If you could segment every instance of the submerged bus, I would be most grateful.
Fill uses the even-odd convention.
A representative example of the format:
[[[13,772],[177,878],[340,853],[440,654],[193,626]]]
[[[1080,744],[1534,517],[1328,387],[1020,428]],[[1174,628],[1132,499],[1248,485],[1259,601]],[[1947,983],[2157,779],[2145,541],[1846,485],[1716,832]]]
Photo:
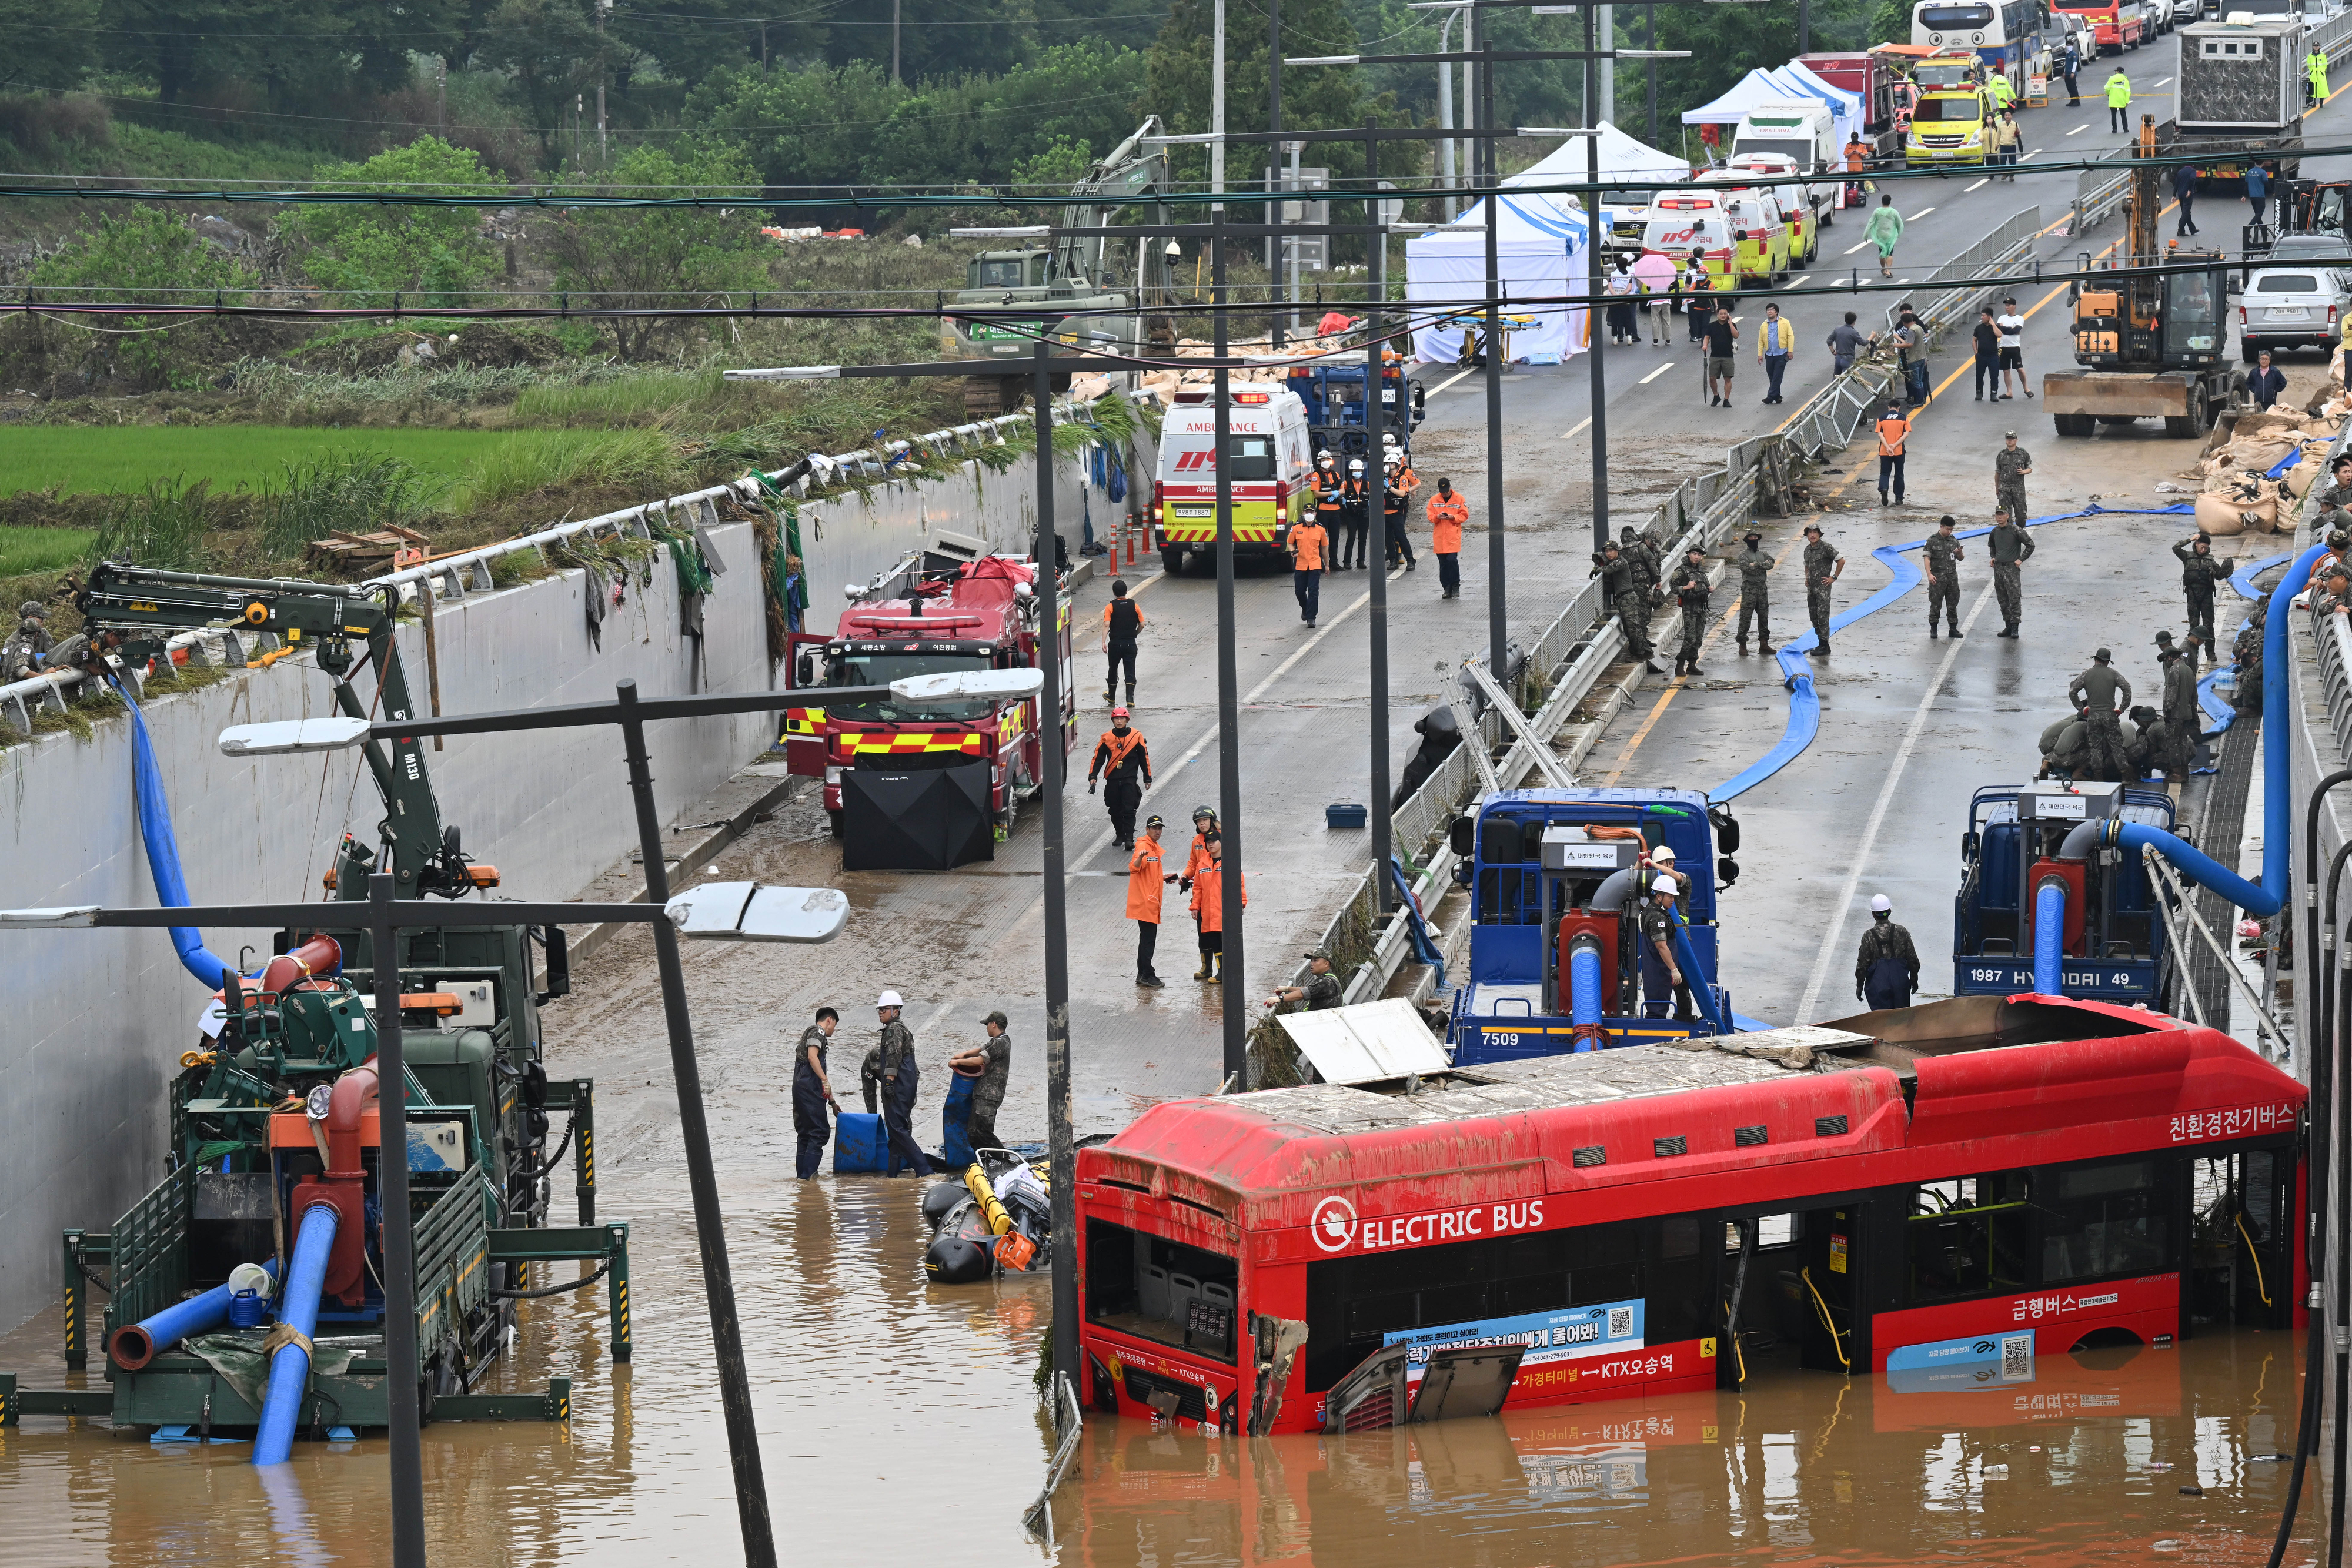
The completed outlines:
[[[1927,1387],[2030,1383],[2038,1358],[2114,1344],[2162,1352],[2207,1325],[2292,1326],[2303,1319],[2304,1087],[2221,1032],[2108,1004],[2026,996],[1962,998],[1828,1024],[1502,1063],[1387,1084],[1317,1085],[1161,1104],[1077,1158],[1083,1396],[1094,1408],[1227,1432],[1351,1430],[1457,1414],[1738,1386],[1773,1362]]]

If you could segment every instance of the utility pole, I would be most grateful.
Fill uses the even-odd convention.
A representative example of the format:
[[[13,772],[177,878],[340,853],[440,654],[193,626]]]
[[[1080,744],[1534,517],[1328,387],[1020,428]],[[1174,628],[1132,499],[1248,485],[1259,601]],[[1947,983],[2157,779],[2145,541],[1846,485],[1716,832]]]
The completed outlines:
[[[1212,132],[1217,139],[1210,144],[1212,193],[1221,198],[1225,191],[1225,146],[1223,140],[1226,128],[1226,0],[1215,0],[1213,40]],[[1213,211],[1223,211],[1222,199],[1212,205]]]
[[[1243,867],[1240,721],[1234,599],[1230,371],[1226,368],[1229,342],[1224,238],[1221,234],[1211,234],[1214,370],[1213,373],[1217,595],[1217,684],[1220,714],[1219,800],[1222,863],[1219,870],[1222,913],[1218,966],[1221,976],[1222,1062],[1225,1080],[1236,1091],[1246,1091],[1246,1058],[1251,994],[1247,984],[1244,935],[1245,894]],[[1223,226],[1222,212],[1213,214],[1212,225]]]
[[[599,74],[596,120],[600,168],[607,165],[607,117],[606,83],[609,68],[604,55],[604,37],[607,13],[611,10],[614,0],[595,0],[595,25],[599,38]]]
[[[1616,116],[1614,99],[1615,61],[1601,62],[1598,73],[1597,113],[1587,112],[1586,125],[1597,127],[1603,120],[1614,123]],[[1615,34],[1613,4],[1597,6],[1597,33],[1601,42],[1597,45],[1592,41],[1593,26],[1588,26],[1587,47],[1613,47]],[[1588,68],[1586,91],[1590,100],[1594,73]],[[1592,16],[1596,8],[1587,7],[1588,19]],[[1589,100],[1586,107],[1590,111],[1593,106]]]
[[[1590,367],[1591,436],[1592,450],[1594,549],[1604,550],[1610,536],[1607,466],[1607,404],[1602,349],[1600,335],[1603,307],[1599,303],[1603,290],[1602,249],[1600,243],[1604,235],[1601,193],[1596,187],[1584,193],[1588,263],[1586,310]],[[1584,13],[1585,97],[1590,110],[1596,78],[1614,70],[1614,61],[1591,57],[1601,46],[1595,43],[1596,14],[1606,18],[1610,7],[1587,7]],[[1598,187],[1598,135],[1585,137],[1587,183]],[[1588,112],[1586,129],[1597,130],[1599,121]]]
[[[1449,135],[1440,141],[1441,186],[1447,193],[1444,202],[1445,219],[1450,223],[1459,216],[1459,201],[1454,193],[1458,185],[1455,139]],[[1446,63],[1440,62],[1437,68],[1437,82],[1440,131],[1450,131],[1455,128],[1451,72]],[[1446,54],[1449,34],[1458,13],[1447,12],[1441,16],[1438,53]]]
[[[1810,51],[1810,0],[1798,0],[1797,16],[1798,19],[1797,53],[1801,56]]]
[[[901,85],[900,57],[901,16],[901,0],[892,0],[891,63],[890,78],[893,86]]]
[[[1384,465],[1386,344],[1382,336],[1384,287],[1367,312],[1364,417],[1365,465],[1372,487],[1366,506],[1371,514],[1369,589],[1370,764],[1369,819],[1371,830],[1372,912],[1376,923],[1393,909],[1390,875],[1391,820],[1390,767],[1387,580],[1391,563],[1385,501],[1389,482]],[[1369,225],[1368,245],[1385,249],[1384,213],[1378,177],[1378,142],[1374,126],[1366,125],[1365,213]],[[1400,413],[1410,431],[1410,412],[1400,374]],[[1384,264],[1378,276],[1385,281]]]
[[[1648,117],[1647,140],[1652,148],[1657,146],[1659,135],[1658,103],[1658,62],[1654,57],[1647,61],[1647,103]],[[1657,48],[1656,0],[1649,0],[1645,6],[1645,48],[1654,52]]]
[[[1033,364],[1037,495],[1034,549],[1038,643],[1042,651],[1043,685],[1038,697],[1043,773],[1041,799],[1049,1171],[1054,1235],[1066,1239],[1054,1252],[1051,1283],[1054,1375],[1075,1391],[1085,1387],[1078,1345],[1079,1303],[1074,1257],[1076,1228],[1066,901],[1066,849],[1062,796],[1066,781],[1059,594],[1053,481],[1054,450],[1051,363],[1046,340],[1040,339],[1034,347]],[[1057,1399],[1053,1404],[1057,1425],[1062,1409]]]
[[[437,88],[437,121],[439,130],[446,139],[447,129],[446,99],[446,55],[437,57],[436,82]]]
[[[1269,0],[1269,132],[1276,135],[1267,145],[1272,161],[1269,166],[1269,192],[1276,183],[1271,172],[1279,168],[1283,150],[1278,134],[1283,129],[1282,81],[1283,56],[1281,43],[1280,0]],[[1278,195],[1267,203],[1267,223],[1271,231],[1267,251],[1270,305],[1282,292],[1284,245],[1282,203]],[[1287,312],[1276,307],[1269,314],[1269,341],[1272,349],[1278,353],[1286,341]]]

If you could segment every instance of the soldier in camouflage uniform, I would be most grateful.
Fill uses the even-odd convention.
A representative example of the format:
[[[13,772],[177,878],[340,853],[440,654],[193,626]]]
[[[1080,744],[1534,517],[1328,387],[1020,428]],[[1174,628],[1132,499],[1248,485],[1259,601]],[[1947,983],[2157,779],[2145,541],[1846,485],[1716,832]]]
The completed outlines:
[[[2166,650],[2159,655],[2163,669],[2162,710],[2169,741],[2160,763],[2168,781],[2176,784],[2188,777],[2200,725],[2195,667],[2197,641],[2193,635],[2185,648]]]
[[[1732,557],[1732,563],[1740,579],[1739,617],[1738,632],[1739,654],[1746,655],[1748,629],[1752,617],[1759,653],[1771,654],[1769,623],[1769,575],[1773,564],[1771,558],[1760,549],[1761,533],[1752,529],[1744,536],[1743,549]]]
[[[1710,592],[1703,549],[1695,544],[1686,551],[1685,559],[1673,571],[1671,589],[1681,615],[1681,640],[1677,653],[1675,674],[1704,675],[1696,662],[1706,633]]]
[[[0,645],[0,685],[28,677],[37,668],[42,657],[53,645],[46,625],[46,608],[39,601],[27,601],[19,605],[20,624],[13,636]]]
[[[1948,626],[1952,638],[1962,636],[1957,619],[1957,606],[1960,592],[1957,567],[1965,551],[1956,534],[1956,518],[1945,514],[1939,520],[1937,531],[1927,538],[1923,548],[1927,570],[1930,638],[1936,638],[1939,611]]]
[[[2313,523],[2315,532],[2352,527],[2352,453],[2334,459],[2329,478],[2315,488],[2311,497],[2314,504]]]
[[[1654,663],[1654,650],[1647,634],[1653,602],[1648,592],[1638,587],[1637,566],[1622,546],[1612,542],[1598,559],[1597,570],[1602,580],[1604,597],[1617,614],[1632,656],[1643,661],[1651,673],[1662,673]]]
[[[1649,601],[1655,603],[1662,578],[1662,562],[1656,545],[1632,527],[1621,528],[1621,549],[1633,566],[1636,589]]]
[[[2015,641],[2021,614],[2021,564],[2035,552],[2035,542],[2021,523],[2020,516],[2003,507],[1996,511],[1994,530],[1987,538],[1998,599],[2005,625],[1999,636]]]
[[[2085,712],[2086,739],[2093,764],[2116,780],[2127,777],[2128,763],[2117,717],[2130,706],[2131,687],[2127,679],[2111,668],[2111,651],[2102,647],[2095,653],[2093,665],[2073,679],[2067,694],[2070,706]]]
[[[2022,528],[2028,517],[2024,481],[2032,470],[2032,461],[2030,454],[2019,444],[2016,431],[2005,433],[2004,448],[1996,455],[1996,506],[2007,510],[2014,522]]]
[[[1844,559],[1822,537],[1822,530],[1816,525],[1808,525],[1803,531],[1808,540],[1803,554],[1803,571],[1809,613],[1816,637],[1816,647],[1810,652],[1813,657],[1826,658],[1831,654],[1830,633],[1832,588],[1843,570]]]
[[[2216,641],[2214,626],[2216,583],[2229,579],[2235,569],[2234,558],[2218,558],[2212,554],[2210,538],[2200,531],[2192,539],[2174,544],[2171,551],[2182,564],[2189,630],[2209,652]]]

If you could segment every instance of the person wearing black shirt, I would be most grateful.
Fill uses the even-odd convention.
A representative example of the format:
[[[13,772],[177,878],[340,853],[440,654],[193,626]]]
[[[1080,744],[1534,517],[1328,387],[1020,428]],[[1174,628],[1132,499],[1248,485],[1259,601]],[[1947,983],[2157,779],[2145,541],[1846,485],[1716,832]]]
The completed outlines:
[[[1989,383],[1997,395],[2000,391],[1999,358],[2000,334],[1992,307],[1987,306],[1981,308],[1973,334],[1975,353],[1974,363],[1976,401],[1984,401]]]
[[[1706,382],[1711,406],[1729,407],[1729,393],[1737,362],[1738,330],[1727,306],[1717,305],[1713,318],[1705,327]]]

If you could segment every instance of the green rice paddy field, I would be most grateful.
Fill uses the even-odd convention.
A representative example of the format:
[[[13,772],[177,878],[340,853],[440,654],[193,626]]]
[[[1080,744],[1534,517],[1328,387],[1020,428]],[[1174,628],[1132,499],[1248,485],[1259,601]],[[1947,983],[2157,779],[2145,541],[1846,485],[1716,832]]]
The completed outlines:
[[[457,484],[491,453],[510,454],[520,445],[576,444],[579,434],[562,431],[236,426],[103,426],[32,425],[0,431],[0,495],[56,487],[66,494],[141,491],[152,480],[208,481],[215,490],[256,489],[282,477],[286,465],[338,449],[384,452]]]

